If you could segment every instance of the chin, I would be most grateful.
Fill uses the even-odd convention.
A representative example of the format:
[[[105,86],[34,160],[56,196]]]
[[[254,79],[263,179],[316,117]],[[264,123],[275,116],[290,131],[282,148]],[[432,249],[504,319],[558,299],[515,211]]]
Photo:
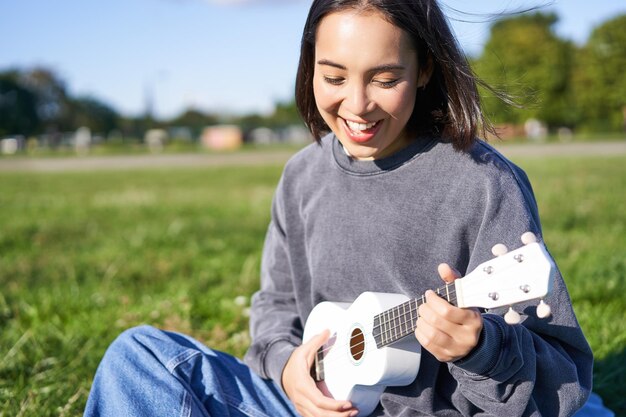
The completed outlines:
[[[358,148],[350,147],[346,147],[347,150],[351,157],[361,160],[368,160],[375,159],[376,155],[377,155],[378,151],[377,149],[362,149],[362,147],[356,147]]]

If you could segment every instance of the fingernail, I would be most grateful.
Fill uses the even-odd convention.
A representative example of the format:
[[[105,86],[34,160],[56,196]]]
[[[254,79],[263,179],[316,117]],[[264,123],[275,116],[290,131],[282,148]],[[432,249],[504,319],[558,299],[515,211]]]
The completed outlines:
[[[351,403],[347,403],[341,408],[344,410],[346,410],[352,408],[352,404]]]
[[[349,415],[350,417],[354,417],[357,416],[358,412],[358,410],[356,410],[352,411]]]

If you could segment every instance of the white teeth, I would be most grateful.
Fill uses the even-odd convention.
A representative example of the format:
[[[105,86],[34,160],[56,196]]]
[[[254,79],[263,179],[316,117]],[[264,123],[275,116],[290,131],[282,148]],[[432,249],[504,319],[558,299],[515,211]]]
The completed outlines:
[[[346,121],[346,122],[349,128],[354,131],[363,131],[372,128],[375,124],[376,126],[376,122],[366,123],[366,124],[354,122],[347,120]]]

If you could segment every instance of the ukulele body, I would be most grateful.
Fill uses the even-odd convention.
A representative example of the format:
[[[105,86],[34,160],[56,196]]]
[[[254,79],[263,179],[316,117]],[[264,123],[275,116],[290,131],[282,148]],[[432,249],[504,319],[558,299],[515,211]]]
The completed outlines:
[[[419,306],[425,302],[424,296],[413,299],[397,294],[365,292],[352,303],[324,302],[319,304],[312,310],[305,326],[303,338],[305,342],[328,328],[331,332],[330,340],[317,352],[312,374],[320,390],[327,396],[343,400],[350,400],[359,411],[359,415],[368,415],[375,409],[386,386],[401,386],[410,384],[417,376],[421,355],[421,347],[414,336]],[[452,305],[462,308],[476,307],[486,309],[509,306],[509,311],[504,317],[508,324],[520,323],[520,315],[510,307],[514,304],[540,299],[535,317],[544,318],[550,316],[550,307],[542,300],[552,289],[556,267],[544,245],[538,242],[534,234],[527,232],[520,237],[525,245],[511,252],[502,244],[495,245],[491,251],[496,257],[482,263],[463,278],[459,278],[434,291]]]
[[[358,409],[360,416],[368,415],[375,409],[386,386],[401,386],[410,384],[417,377],[421,355],[421,347],[415,337],[411,334],[390,345],[379,348],[373,335],[380,331],[374,327],[374,316],[382,312],[410,300],[406,296],[399,294],[364,292],[352,303],[322,302],[313,309],[306,323],[303,338],[304,343],[326,329],[330,329],[331,335],[329,340],[318,353],[318,358],[323,358],[316,365],[318,371],[317,386],[326,395],[335,399],[348,400]]]

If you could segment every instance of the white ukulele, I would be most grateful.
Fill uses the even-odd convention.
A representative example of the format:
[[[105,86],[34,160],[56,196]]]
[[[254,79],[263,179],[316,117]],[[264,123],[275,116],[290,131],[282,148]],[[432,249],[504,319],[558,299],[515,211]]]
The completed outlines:
[[[352,303],[322,302],[313,309],[307,320],[303,337],[304,343],[326,329],[331,329],[331,338],[317,353],[312,375],[321,391],[326,395],[335,399],[350,400],[362,416],[368,415],[375,409],[386,386],[398,386],[409,385],[416,377],[420,366],[421,347],[413,335],[418,317],[417,308],[425,302],[424,295],[412,300],[400,294],[365,292]],[[438,294],[452,304],[461,308],[475,307],[484,308],[494,308],[546,297],[551,289],[555,266],[550,256],[542,244],[537,243],[533,233],[526,233],[521,237],[525,246],[508,253],[504,245],[495,245],[492,251],[497,257],[478,266],[474,271],[437,290]],[[518,323],[521,317],[511,307],[504,319],[510,324]],[[537,310],[538,317],[543,318],[550,315],[550,307],[541,300]]]

